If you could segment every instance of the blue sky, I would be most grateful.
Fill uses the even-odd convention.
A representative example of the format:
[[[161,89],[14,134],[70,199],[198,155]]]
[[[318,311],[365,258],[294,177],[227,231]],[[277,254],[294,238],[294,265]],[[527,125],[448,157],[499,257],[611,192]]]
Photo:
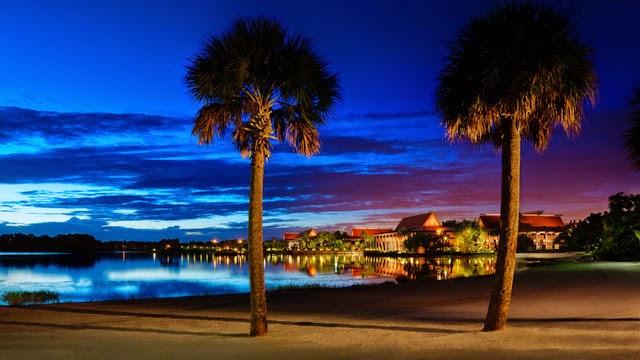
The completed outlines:
[[[270,1],[188,2],[96,1],[25,1],[0,4],[0,46],[3,50],[0,65],[0,232],[32,232],[38,234],[78,231],[95,234],[100,239],[152,240],[170,236],[188,240],[245,236],[248,165],[225,140],[208,147],[198,146],[190,134],[190,122],[198,106],[186,93],[183,69],[205,38],[224,30],[236,16],[269,16],[279,19],[292,31],[301,32],[314,39],[315,48],[330,61],[332,70],[339,73],[344,96],[334,119],[321,129],[324,144],[322,154],[309,159],[289,153],[287,147],[278,147],[268,164],[265,193],[265,236],[279,236],[284,230],[314,227],[348,230],[354,225],[393,226],[401,216],[434,210],[443,218],[475,218],[479,212],[496,212],[499,207],[499,156],[492,148],[447,143],[433,108],[433,93],[448,43],[471,17],[481,15],[498,1],[410,2],[399,7],[394,1],[302,2]],[[526,146],[523,158],[523,210],[543,209],[573,219],[606,208],[606,197],[617,192],[640,192],[640,179],[625,158],[621,137],[628,117],[627,103],[632,89],[640,85],[640,39],[636,35],[639,3],[628,1],[552,2],[572,18],[583,40],[595,49],[595,59],[601,84],[599,105],[588,111],[582,135],[568,140],[558,132],[546,153],[538,155]]]

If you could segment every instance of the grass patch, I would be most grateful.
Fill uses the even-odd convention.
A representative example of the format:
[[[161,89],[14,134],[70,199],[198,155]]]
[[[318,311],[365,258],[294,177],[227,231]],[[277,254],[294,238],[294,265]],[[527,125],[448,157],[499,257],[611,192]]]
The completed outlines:
[[[36,304],[41,304],[59,301],[59,297],[57,293],[50,291],[9,291],[2,296],[2,300],[11,306],[25,305]]]

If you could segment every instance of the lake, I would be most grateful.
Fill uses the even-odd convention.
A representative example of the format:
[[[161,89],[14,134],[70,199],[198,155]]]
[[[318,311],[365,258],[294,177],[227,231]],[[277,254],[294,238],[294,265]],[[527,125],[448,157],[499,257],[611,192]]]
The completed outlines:
[[[53,253],[0,253],[0,296],[8,291],[19,290],[27,291],[48,290],[58,293],[61,302],[74,302],[225,294],[232,293],[245,293],[249,291],[248,266],[246,256],[215,256],[210,254],[184,255],[168,257],[145,253],[120,252],[87,256]],[[420,280],[445,280],[460,277],[487,275],[495,272],[495,256],[451,256],[428,258],[367,257],[359,255],[269,255],[265,258],[266,282],[268,289],[297,286],[345,287],[354,285],[373,284],[386,282]]]

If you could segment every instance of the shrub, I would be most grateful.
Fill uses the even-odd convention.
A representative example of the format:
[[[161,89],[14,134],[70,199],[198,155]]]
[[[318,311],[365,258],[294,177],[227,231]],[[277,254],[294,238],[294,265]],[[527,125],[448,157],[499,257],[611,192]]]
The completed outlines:
[[[11,306],[25,305],[34,304],[40,304],[59,301],[59,297],[57,293],[50,291],[9,291],[2,296],[2,300]]]
[[[608,212],[592,214],[585,219],[569,226],[567,237],[566,247],[572,249],[590,251],[594,258],[600,260],[629,261],[640,261],[640,240],[637,235],[640,230],[640,194],[634,195],[620,193],[610,197]]]
[[[599,260],[628,261],[636,261],[640,260],[640,240],[634,232],[629,230],[619,233],[615,237],[609,234],[607,234],[601,243],[599,243],[592,253],[594,257]]]
[[[417,232],[407,238],[404,242],[405,247],[408,251],[413,252],[417,252],[419,248],[423,248],[426,251],[443,251],[442,242],[443,236],[430,233]]]
[[[479,228],[477,224],[473,223],[470,223],[461,228],[456,232],[455,237],[457,241],[457,248],[461,251],[467,253],[478,253],[484,251],[484,246],[485,240],[488,235],[483,229]]]
[[[527,252],[535,250],[535,244],[533,240],[528,236],[524,234],[519,234],[517,238],[517,251],[520,252]]]

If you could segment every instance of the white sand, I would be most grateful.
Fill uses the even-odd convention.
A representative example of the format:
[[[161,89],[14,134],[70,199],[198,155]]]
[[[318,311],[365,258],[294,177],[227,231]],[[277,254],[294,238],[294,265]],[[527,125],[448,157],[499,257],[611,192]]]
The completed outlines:
[[[486,333],[480,331],[492,282],[491,277],[437,282],[414,282],[406,284],[344,289],[289,290],[269,294],[270,316],[270,335],[264,338],[247,338],[247,295],[100,303],[64,304],[26,308],[0,308],[0,359],[113,359],[126,358],[171,359],[184,358],[327,359],[357,358],[370,359],[618,359],[640,359],[640,263],[613,264],[599,263],[535,268],[517,273],[510,326],[502,332]]]

